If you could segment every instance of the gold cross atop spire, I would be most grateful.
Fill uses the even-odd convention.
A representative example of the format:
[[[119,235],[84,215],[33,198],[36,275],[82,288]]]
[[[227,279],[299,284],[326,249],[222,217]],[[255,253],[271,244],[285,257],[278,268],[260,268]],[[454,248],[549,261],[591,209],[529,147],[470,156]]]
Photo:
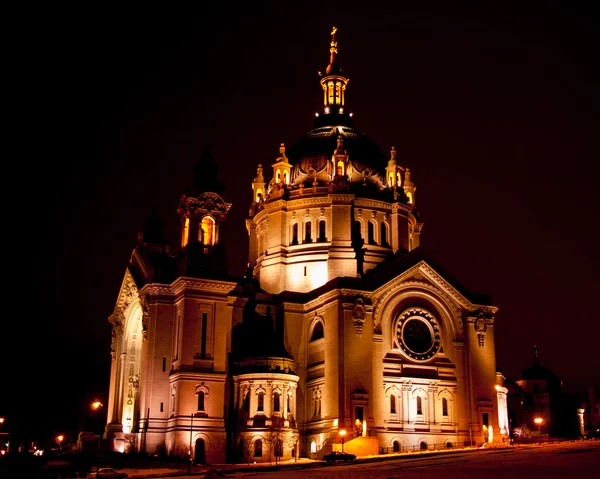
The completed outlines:
[[[335,35],[337,31],[337,27],[334,26],[331,33],[332,39],[330,45],[330,51],[331,55],[330,56],[330,63],[333,63],[336,54],[338,53],[337,48],[337,43],[335,39]]]

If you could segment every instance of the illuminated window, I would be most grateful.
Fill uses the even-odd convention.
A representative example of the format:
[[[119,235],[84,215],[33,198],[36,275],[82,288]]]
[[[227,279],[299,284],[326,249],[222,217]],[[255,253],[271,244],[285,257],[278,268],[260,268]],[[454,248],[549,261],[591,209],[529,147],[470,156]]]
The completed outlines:
[[[390,413],[392,414],[396,414],[396,397],[393,395],[391,395],[390,398]]]
[[[264,411],[264,394],[263,392],[259,392],[258,397],[258,402],[257,411]]]
[[[310,449],[311,453],[316,453],[317,451],[317,445],[315,440],[313,439],[312,438],[310,445]]]
[[[343,176],[344,174],[344,162],[340,160],[337,164],[336,174],[339,176]]]
[[[374,223],[370,221],[369,220],[368,227],[368,243],[372,245],[376,244],[375,243],[374,230]]]
[[[211,246],[215,244],[215,222],[213,218],[209,216],[205,216],[202,220],[201,225],[201,233],[202,231],[201,243],[206,246]]]
[[[327,241],[326,236],[326,224],[325,220],[320,220],[319,223],[319,233],[318,242],[325,242]]]
[[[408,203],[411,204],[413,203],[413,197],[411,192],[406,192],[406,195],[408,199]]]
[[[289,183],[288,173],[287,169],[285,172],[284,170],[284,183],[287,184]]]
[[[256,191],[256,197],[255,201],[258,202],[260,202],[262,199],[262,189],[260,188],[259,187]]]
[[[324,324],[319,321],[314,326],[310,341],[315,341],[324,337],[324,330],[323,325]]]
[[[389,245],[387,238],[387,224],[382,222],[380,226],[380,228],[381,246],[388,247]]]
[[[420,396],[417,396],[416,402],[417,408],[417,415],[422,415],[422,400]]]
[[[311,222],[309,221],[308,220],[305,224],[305,232],[304,243],[310,243],[312,242],[311,227]]]
[[[199,391],[201,392],[198,392],[198,399],[197,410],[200,411],[204,411],[205,405],[205,394],[203,391]]]
[[[388,186],[394,186],[394,174],[392,173],[390,173],[388,182]]]
[[[328,104],[330,104],[330,105],[334,103],[334,86],[333,82],[329,82],[328,85]]]
[[[186,218],[184,223],[182,237],[182,247],[187,245],[188,241],[189,233],[189,218]]]
[[[448,416],[448,402],[446,398],[443,398],[442,401],[442,415],[444,416]]]
[[[336,104],[340,104],[341,102],[341,89],[340,91],[341,84],[340,82],[336,82],[335,87],[335,102]]]
[[[254,443],[254,457],[262,457],[262,441],[259,439],[257,439]]]
[[[273,411],[275,412],[279,412],[280,410],[280,394],[276,392],[274,395],[273,400]]]
[[[401,174],[399,172],[395,175],[397,175],[397,186],[400,187],[402,186]]]

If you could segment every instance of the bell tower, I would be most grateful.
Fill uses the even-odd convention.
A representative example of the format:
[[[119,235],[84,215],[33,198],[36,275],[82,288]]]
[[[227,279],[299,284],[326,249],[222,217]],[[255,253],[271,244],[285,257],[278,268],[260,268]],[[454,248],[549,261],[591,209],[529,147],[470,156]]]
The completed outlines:
[[[181,198],[177,211],[180,217],[181,226],[180,233],[180,275],[196,277],[207,277],[222,276],[226,270],[226,259],[222,236],[223,230],[223,224],[226,220],[231,204],[225,202],[220,194],[224,189],[223,185],[217,178],[218,166],[206,148],[195,167],[195,176],[193,181]]]

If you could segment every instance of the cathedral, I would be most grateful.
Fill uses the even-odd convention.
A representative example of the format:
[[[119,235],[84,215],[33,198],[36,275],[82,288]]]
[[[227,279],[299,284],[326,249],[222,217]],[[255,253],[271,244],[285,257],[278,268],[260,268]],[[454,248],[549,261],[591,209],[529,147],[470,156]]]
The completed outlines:
[[[387,154],[355,127],[347,102],[348,79],[339,63],[335,27],[331,34],[329,65],[319,78],[323,104],[314,117],[314,128],[289,147],[282,144],[271,167],[258,164],[256,176],[248,185],[248,265],[244,278],[227,274],[223,226],[231,206],[218,179],[218,166],[208,153],[202,155],[178,205],[173,205],[181,221],[177,252],[171,252],[159,218],[153,214],[142,227],[125,273],[113,313],[109,318],[112,328],[110,388],[104,440],[116,451],[178,456],[199,464],[287,461],[302,457],[317,458],[338,449],[361,455],[481,445],[505,440],[508,434],[506,389],[495,366],[494,317],[497,310],[488,295],[469,291],[440,267],[420,246],[423,223],[419,220],[417,187],[393,146]]]

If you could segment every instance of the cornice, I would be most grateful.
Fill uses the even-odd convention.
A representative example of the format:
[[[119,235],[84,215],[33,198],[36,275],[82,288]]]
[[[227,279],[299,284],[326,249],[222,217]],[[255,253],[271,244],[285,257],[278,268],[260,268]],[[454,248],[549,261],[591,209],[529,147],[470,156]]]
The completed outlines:
[[[392,203],[386,202],[379,200],[370,199],[361,197],[354,200],[354,206],[361,208],[371,208],[384,209],[390,211],[392,210]]]
[[[171,285],[171,289],[174,295],[178,295],[189,289],[196,290],[210,291],[217,294],[225,295],[235,288],[236,284],[235,282],[216,280],[210,280],[197,278],[181,277],[175,280]]]

